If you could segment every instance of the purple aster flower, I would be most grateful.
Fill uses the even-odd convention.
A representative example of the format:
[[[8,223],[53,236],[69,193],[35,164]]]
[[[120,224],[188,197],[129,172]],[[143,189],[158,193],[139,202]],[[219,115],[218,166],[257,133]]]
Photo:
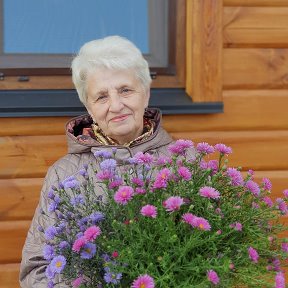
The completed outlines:
[[[205,186],[205,187],[200,188],[199,192],[200,196],[207,198],[215,199],[219,199],[220,198],[220,194],[219,191],[218,191],[212,187]]]
[[[188,168],[184,167],[179,167],[177,173],[178,171],[179,176],[183,179],[187,181],[190,180],[192,175]]]
[[[114,159],[107,159],[103,161],[100,164],[100,168],[103,170],[114,170],[116,168],[117,164],[116,160]]]
[[[219,168],[219,164],[217,160],[210,160],[209,162],[208,160],[207,167],[207,168],[212,170],[212,174],[213,174],[217,172]]]
[[[80,255],[82,259],[90,259],[95,255],[96,251],[96,245],[92,243],[87,243],[82,247]]]
[[[227,155],[232,153],[232,151],[231,147],[226,146],[225,144],[220,143],[218,144],[217,144],[214,146],[215,150],[221,153],[221,154],[225,154]]]
[[[287,198],[288,198],[288,189],[285,189],[283,192],[284,197]]]
[[[80,169],[78,173],[82,176],[84,177],[88,176],[87,170],[83,168],[81,169]]]
[[[50,245],[45,244],[45,245],[43,249],[43,253],[44,259],[49,260],[49,261],[52,260],[55,255],[54,247]]]
[[[71,189],[75,188],[79,188],[80,187],[80,183],[75,179],[69,180],[70,178],[69,176],[69,178],[63,181],[63,183],[64,189],[68,189],[71,188]]]
[[[200,142],[202,143],[198,143],[196,149],[199,153],[206,154],[206,155],[209,154],[214,153],[215,150],[214,147],[205,142]]]
[[[284,288],[286,287],[284,273],[282,272],[278,272],[275,277],[275,288]]]
[[[59,205],[55,202],[51,202],[48,207],[48,212],[50,213],[55,212],[58,206]]]
[[[231,184],[234,186],[238,186],[243,185],[243,178],[240,171],[239,171],[235,168],[228,168],[226,174],[227,172],[227,176],[231,179]]]
[[[122,277],[122,273],[118,273],[106,272],[104,275],[104,279],[107,284],[112,283],[112,284],[116,284],[120,283],[120,281]]]
[[[59,248],[62,250],[69,247],[70,246],[68,242],[66,241],[61,241],[59,244]]]
[[[272,187],[272,185],[271,181],[267,178],[263,178],[262,180],[263,186],[264,189],[268,191],[271,191]]]
[[[112,181],[111,181],[108,186],[109,189],[112,189],[117,188],[123,184],[123,180],[121,179],[117,179]]]
[[[104,262],[110,262],[111,259],[109,255],[107,254],[102,254],[101,257],[103,258]]]
[[[266,196],[261,200],[269,207],[272,207],[273,206],[273,202],[270,197]]]
[[[151,164],[153,161],[153,156],[150,154],[149,153],[137,152],[134,156],[133,158],[136,160],[137,164]]]
[[[171,158],[167,157],[160,156],[157,160],[157,165],[162,165],[171,164],[172,162]]]
[[[54,200],[55,192],[51,187],[48,192],[48,198],[52,200],[53,198]]]
[[[257,263],[259,258],[258,252],[257,252],[254,248],[250,247],[248,249],[249,258],[250,258],[252,262]]]
[[[195,145],[194,144],[192,141],[188,140],[179,139],[174,143],[168,146],[169,151],[173,154],[178,155],[184,155],[187,149],[191,148]]]
[[[45,231],[45,238],[48,240],[53,240],[54,238],[57,234],[57,230],[55,226],[52,226],[48,227]]]
[[[260,189],[257,183],[251,180],[248,180],[245,184],[245,185],[248,190],[249,191],[256,197],[258,197],[260,194]]]
[[[281,271],[281,263],[279,259],[278,258],[274,258],[276,259],[273,259],[272,263],[273,265],[274,271]]]
[[[140,187],[143,187],[144,186],[144,182],[142,178],[140,177],[133,177],[132,179],[132,183]]]
[[[105,158],[107,159],[112,157],[112,153],[108,151],[104,150],[102,150],[94,152],[94,155],[97,159],[98,157]]]
[[[104,220],[105,218],[103,213],[97,211],[97,212],[92,213],[89,217],[91,220],[93,225],[94,224],[95,224],[99,222]]]
[[[78,194],[80,195],[77,195],[73,198],[71,198],[70,202],[74,207],[80,205],[85,204],[85,200],[83,196],[84,195]]]
[[[286,215],[288,211],[287,205],[285,201],[281,198],[277,198],[276,201],[278,210],[279,209],[283,215]]]
[[[49,288],[53,288],[54,287],[54,283],[51,279],[47,284],[47,287]]]
[[[55,277],[55,273],[54,270],[53,272],[51,268],[51,264],[47,266],[45,272],[46,277],[49,279],[53,279]]]
[[[61,273],[65,267],[66,263],[66,258],[64,256],[60,255],[55,257],[54,257],[50,264],[51,266],[51,271],[55,273]]]
[[[283,251],[288,253],[288,243],[287,242],[283,242],[281,245],[281,247]]]
[[[214,270],[209,270],[207,273],[207,277],[209,281],[215,285],[217,285],[218,284],[220,280],[217,274]]]

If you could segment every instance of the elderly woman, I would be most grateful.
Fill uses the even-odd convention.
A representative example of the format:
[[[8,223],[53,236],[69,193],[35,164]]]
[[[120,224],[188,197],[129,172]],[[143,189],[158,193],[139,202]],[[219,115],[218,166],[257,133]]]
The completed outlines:
[[[68,144],[68,154],[56,162],[49,170],[46,176],[39,203],[30,228],[23,251],[20,275],[20,281],[21,287],[33,288],[47,287],[47,282],[45,271],[48,262],[43,258],[43,251],[44,241],[43,234],[39,231],[53,224],[42,214],[48,210],[48,192],[51,186],[71,175],[76,174],[84,165],[95,161],[94,152],[101,150],[110,150],[117,146],[116,160],[131,157],[139,151],[160,155],[168,154],[167,147],[173,140],[161,126],[161,114],[159,110],[148,108],[151,80],[147,63],[138,49],[129,40],[116,36],[106,37],[106,38],[89,42],[82,47],[78,56],[73,60],[72,67],[73,80],[80,99],[87,109],[89,115],[77,117],[73,119],[67,124],[66,129]],[[61,281],[56,287],[66,287]]]

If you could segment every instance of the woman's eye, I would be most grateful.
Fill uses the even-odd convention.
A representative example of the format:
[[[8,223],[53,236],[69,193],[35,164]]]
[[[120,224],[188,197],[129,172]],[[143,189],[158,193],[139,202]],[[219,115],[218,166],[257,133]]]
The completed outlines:
[[[108,97],[106,95],[102,95],[100,96],[95,100],[98,101],[104,100]]]
[[[125,93],[123,94],[128,93],[131,91],[129,88],[123,88],[122,90],[121,88],[121,93]]]

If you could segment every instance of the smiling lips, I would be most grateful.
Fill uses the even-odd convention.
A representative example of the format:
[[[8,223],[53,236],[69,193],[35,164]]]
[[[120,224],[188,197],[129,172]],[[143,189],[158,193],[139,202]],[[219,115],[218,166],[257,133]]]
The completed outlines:
[[[118,122],[126,120],[128,118],[129,114],[123,114],[125,115],[120,115],[115,117],[110,120],[110,121],[114,122]]]

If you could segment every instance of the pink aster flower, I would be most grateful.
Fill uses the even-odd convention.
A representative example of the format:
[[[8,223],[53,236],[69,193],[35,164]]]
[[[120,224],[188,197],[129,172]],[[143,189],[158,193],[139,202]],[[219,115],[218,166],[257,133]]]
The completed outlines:
[[[252,202],[252,208],[255,209],[259,209],[260,207],[258,203],[254,202]]]
[[[219,164],[217,160],[210,160],[209,162],[208,160],[207,167],[209,169],[211,169],[213,174],[217,172],[219,168]]]
[[[131,288],[153,288],[155,287],[154,280],[152,277],[147,274],[143,275],[141,275],[136,279],[133,282]]]
[[[215,149],[214,151],[214,147],[205,142],[200,142],[202,143],[198,143],[196,149],[199,153],[205,154],[207,155],[213,153],[214,153]]]
[[[272,207],[273,206],[273,202],[270,197],[266,196],[261,200],[269,207]]]
[[[272,185],[271,181],[267,178],[263,178],[262,180],[263,186],[264,189],[268,191],[271,191],[272,187]]]
[[[276,274],[275,279],[275,288],[285,288],[286,286],[285,282],[284,273],[282,272],[280,272]]]
[[[167,187],[167,183],[171,175],[171,171],[167,168],[164,168],[159,171],[159,172],[155,177],[155,181],[153,185],[153,188],[156,189],[165,188]]]
[[[157,208],[155,206],[151,205],[147,204],[149,205],[146,205],[141,208],[141,212],[140,213],[144,216],[149,217],[156,218],[157,214]]]
[[[83,277],[81,276],[72,281],[72,287],[74,288],[78,288],[83,282]]]
[[[96,174],[96,177],[100,180],[108,180],[113,178],[114,174],[112,170],[109,170],[105,169],[107,170],[102,170]]]
[[[288,210],[288,208],[286,203],[282,198],[278,198],[276,199],[277,207],[280,210],[283,215],[287,214]]]
[[[166,201],[164,201],[163,205],[167,211],[172,212],[176,210],[179,210],[181,206],[184,202],[183,198],[182,198],[178,196],[171,196],[173,197],[169,197]]]
[[[284,197],[287,198],[288,198],[288,189],[285,189],[283,192]]]
[[[73,242],[72,250],[75,252],[79,252],[82,247],[87,243],[87,241],[85,237],[80,237],[79,239],[75,240],[74,244]]]
[[[84,238],[88,241],[92,241],[96,239],[101,233],[101,229],[97,226],[92,226],[88,228],[87,228],[85,232],[84,233]]]
[[[178,167],[178,173],[180,176],[182,178],[187,181],[191,179],[191,173],[188,168],[184,167],[180,167],[179,169]]]
[[[260,189],[257,183],[251,180],[248,180],[245,184],[245,185],[248,190],[249,191],[256,197],[258,197],[260,194]]]
[[[135,177],[133,178],[132,179],[132,183],[140,187],[143,187],[144,186],[144,182],[141,178]]]
[[[207,277],[209,281],[215,285],[217,285],[218,284],[220,280],[217,274],[214,270],[209,270],[207,273]]]
[[[232,224],[231,223],[230,227],[235,229],[237,231],[242,231],[242,224],[240,222],[237,222]]]
[[[135,159],[138,164],[151,164],[153,161],[153,156],[150,154],[149,153],[137,152],[133,158]]]
[[[221,154],[225,154],[227,155],[232,153],[232,151],[231,147],[226,146],[225,144],[220,143],[218,144],[217,144],[214,146],[215,150],[221,153]]]
[[[207,198],[215,199],[219,199],[220,198],[220,194],[219,191],[218,191],[212,187],[207,186],[203,186],[205,187],[200,188],[199,192],[200,196]]]
[[[287,242],[283,242],[281,245],[283,251],[288,253],[288,243]]]
[[[182,215],[182,218],[184,222],[192,226],[193,220],[196,216],[195,216],[191,213],[186,213]]]
[[[118,189],[118,191],[114,194],[114,198],[115,202],[119,203],[120,204],[125,205],[132,199],[134,191],[132,187],[128,186],[123,186]]]
[[[169,151],[173,154],[178,155],[184,155],[187,149],[192,148],[194,144],[192,141],[188,140],[179,139],[174,143],[168,147]]]
[[[111,181],[108,186],[110,190],[111,189],[117,188],[123,184],[123,183],[122,179],[118,179]]]
[[[212,230],[211,229],[211,227],[208,221],[205,219],[201,217],[195,217],[192,221],[192,226],[201,230],[208,231]]]
[[[249,258],[250,258],[252,262],[257,263],[259,258],[258,252],[257,252],[254,248],[250,247],[248,249]]]
[[[238,186],[243,185],[243,178],[240,171],[239,171],[235,168],[228,168],[226,174],[227,172],[227,176],[231,179],[231,184],[234,186]]]
[[[145,194],[146,192],[147,191],[143,188],[138,187],[135,189],[135,193],[138,194]]]

